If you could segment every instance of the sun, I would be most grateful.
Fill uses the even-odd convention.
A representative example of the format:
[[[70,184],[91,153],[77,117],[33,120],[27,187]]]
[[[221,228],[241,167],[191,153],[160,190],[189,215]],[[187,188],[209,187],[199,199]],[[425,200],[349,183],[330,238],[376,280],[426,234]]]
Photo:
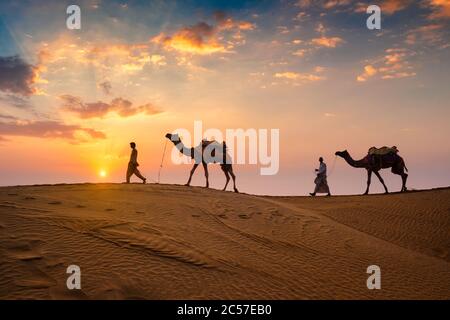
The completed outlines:
[[[103,169],[102,168],[99,172],[99,176],[103,178],[107,176],[107,172]]]

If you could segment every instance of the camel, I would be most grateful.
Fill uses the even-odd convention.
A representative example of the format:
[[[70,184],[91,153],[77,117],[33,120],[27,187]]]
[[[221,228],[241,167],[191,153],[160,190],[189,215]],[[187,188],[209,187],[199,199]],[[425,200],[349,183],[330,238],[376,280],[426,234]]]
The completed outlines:
[[[350,155],[347,150],[342,151],[338,151],[334,154],[341,157],[351,166],[357,168],[363,168],[367,170],[368,177],[367,180],[367,187],[364,195],[368,194],[371,182],[371,178],[372,172],[376,175],[382,184],[385,190],[385,193],[389,193],[383,179],[378,171],[382,169],[391,168],[392,173],[400,175],[402,179],[402,187],[401,192],[407,191],[406,182],[408,175],[405,171],[405,169],[407,173],[408,170],[402,157],[401,157],[396,153],[391,153],[379,156],[379,161],[371,161],[369,155],[360,160],[354,160]]]
[[[229,182],[231,176],[233,180],[233,186],[235,193],[239,192],[236,186],[236,178],[233,172],[231,161],[231,158],[226,151],[225,141],[222,145],[215,141],[208,141],[204,140],[200,145],[194,148],[193,147],[189,148],[185,146],[177,134],[166,133],[165,137],[173,142],[176,148],[183,154],[195,160],[193,168],[191,170],[188,182],[184,185],[189,186],[194,173],[200,163],[203,165],[206,181],[206,187],[209,188],[208,172],[207,163],[219,163],[221,168],[225,175],[226,179],[226,184],[222,190],[225,191]],[[220,151],[216,156],[216,151]],[[218,162],[217,159],[221,159]]]

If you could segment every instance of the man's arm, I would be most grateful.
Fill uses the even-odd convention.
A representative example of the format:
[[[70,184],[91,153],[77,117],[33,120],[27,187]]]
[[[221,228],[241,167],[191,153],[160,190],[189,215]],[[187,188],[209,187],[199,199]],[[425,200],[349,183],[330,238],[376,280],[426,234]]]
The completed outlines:
[[[326,171],[326,167],[325,163],[321,163],[318,171],[318,174],[322,174]]]

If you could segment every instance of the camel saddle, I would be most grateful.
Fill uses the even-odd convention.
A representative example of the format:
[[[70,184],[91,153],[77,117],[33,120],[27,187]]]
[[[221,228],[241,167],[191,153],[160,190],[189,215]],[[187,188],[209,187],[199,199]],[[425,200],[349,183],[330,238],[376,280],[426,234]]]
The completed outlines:
[[[372,147],[368,150],[368,155],[372,156],[373,155],[378,155],[380,156],[390,154],[397,154],[399,151],[396,146],[390,147],[388,147],[384,146],[380,148]]]

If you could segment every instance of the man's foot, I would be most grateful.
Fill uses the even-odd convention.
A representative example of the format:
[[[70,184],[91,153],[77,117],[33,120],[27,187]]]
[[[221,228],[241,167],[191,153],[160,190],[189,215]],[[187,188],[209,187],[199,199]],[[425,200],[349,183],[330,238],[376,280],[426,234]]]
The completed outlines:
[[[330,197],[332,195],[329,193],[325,196]]]
[[[148,179],[144,178],[143,180],[143,184],[146,184],[146,180]]]
[[[315,193],[308,193],[312,196],[315,196]]]

